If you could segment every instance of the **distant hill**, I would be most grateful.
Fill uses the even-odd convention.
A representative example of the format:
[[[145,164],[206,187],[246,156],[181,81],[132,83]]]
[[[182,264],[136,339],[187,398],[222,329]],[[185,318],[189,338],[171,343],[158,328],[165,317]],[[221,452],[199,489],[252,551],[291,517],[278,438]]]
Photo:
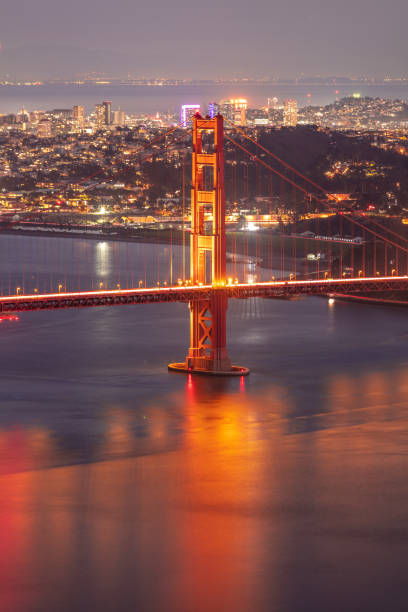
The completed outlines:
[[[109,74],[117,74],[119,65],[124,76],[130,71],[134,71],[135,65],[135,60],[119,53],[108,50],[93,50],[79,47],[46,45],[28,45],[3,50],[0,54],[0,77],[8,75],[14,78],[27,80],[67,78],[73,78],[81,74],[93,72]]]

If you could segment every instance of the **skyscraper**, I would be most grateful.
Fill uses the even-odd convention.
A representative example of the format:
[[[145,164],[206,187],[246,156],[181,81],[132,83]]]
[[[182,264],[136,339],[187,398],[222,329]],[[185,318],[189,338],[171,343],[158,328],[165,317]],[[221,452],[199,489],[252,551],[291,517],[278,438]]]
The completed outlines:
[[[111,112],[111,101],[105,101],[103,102],[104,112],[104,121],[105,125],[110,125],[112,121]]]
[[[268,109],[271,109],[276,110],[278,107],[278,98],[276,97],[269,98],[269,96],[267,100],[267,105]]]
[[[284,101],[284,113],[283,124],[284,126],[293,127],[297,125],[298,119],[298,115],[297,104],[296,100],[292,99],[288,99]]]
[[[209,115],[212,119],[219,113],[220,109],[220,107],[218,103],[214,102],[210,102],[209,105]]]
[[[236,98],[228,100],[224,100],[220,102],[220,107],[221,113],[227,121],[229,121],[237,125],[246,125],[246,120],[247,100],[242,98]]]
[[[73,120],[78,127],[82,128],[84,124],[84,107],[80,105],[76,105],[74,106],[73,107],[72,116]]]
[[[113,112],[113,125],[119,126],[122,127],[125,125],[125,112],[119,109]]]
[[[188,127],[189,121],[191,124],[191,119],[195,114],[200,112],[200,105],[198,104],[184,104],[181,108],[181,123],[183,127]]]
[[[105,108],[103,104],[97,104],[95,105],[94,118],[94,123],[95,129],[103,129],[103,128],[105,124]]]

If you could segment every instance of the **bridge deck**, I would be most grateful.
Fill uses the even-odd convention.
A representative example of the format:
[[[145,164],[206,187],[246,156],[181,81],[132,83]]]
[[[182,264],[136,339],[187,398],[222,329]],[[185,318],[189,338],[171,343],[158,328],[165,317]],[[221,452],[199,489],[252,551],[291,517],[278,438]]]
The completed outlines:
[[[335,279],[309,280],[294,280],[253,283],[243,283],[221,286],[208,285],[200,286],[178,286],[154,288],[68,292],[49,294],[16,295],[0,297],[0,312],[15,312],[36,310],[136,304],[142,304],[176,302],[186,302],[210,298],[213,292],[225,291],[229,298],[245,299],[250,297],[269,298],[289,298],[295,296],[338,294],[346,293],[350,294],[367,293],[378,291],[408,291],[408,276]]]

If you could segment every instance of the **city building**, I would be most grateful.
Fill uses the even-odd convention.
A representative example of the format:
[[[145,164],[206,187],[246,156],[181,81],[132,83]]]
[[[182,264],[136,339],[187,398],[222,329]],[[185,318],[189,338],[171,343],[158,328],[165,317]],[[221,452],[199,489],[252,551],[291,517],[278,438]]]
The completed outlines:
[[[224,100],[220,102],[220,110],[225,119],[237,125],[246,125],[247,100],[242,98],[235,98],[228,100]]]
[[[220,111],[220,105],[215,102],[210,102],[209,105],[209,114],[210,118],[214,118]]]
[[[76,125],[81,128],[83,127],[85,119],[84,112],[84,107],[80,105],[75,105],[74,107],[73,105],[72,116],[73,120]]]
[[[292,127],[297,125],[298,121],[298,111],[297,104],[296,100],[292,99],[288,99],[284,101],[283,121],[283,125],[288,127]]]
[[[181,123],[183,127],[188,127],[188,124],[191,123],[191,119],[195,114],[200,112],[200,105],[198,104],[184,104],[181,108]]]
[[[105,101],[103,102],[104,112],[104,121],[105,125],[109,125],[113,122],[112,121],[111,101]]]
[[[113,112],[113,125],[121,127],[125,127],[125,112],[119,109]]]
[[[40,138],[51,138],[53,134],[52,133],[52,122],[47,119],[42,119],[38,122],[37,129],[37,136]]]
[[[104,129],[103,128],[105,124],[105,108],[103,104],[97,104],[95,105],[94,118],[94,125],[96,130],[100,129]]]
[[[278,108],[278,98],[276,97],[269,98],[268,96],[267,102],[267,106],[268,110],[272,109],[273,110],[277,110]]]

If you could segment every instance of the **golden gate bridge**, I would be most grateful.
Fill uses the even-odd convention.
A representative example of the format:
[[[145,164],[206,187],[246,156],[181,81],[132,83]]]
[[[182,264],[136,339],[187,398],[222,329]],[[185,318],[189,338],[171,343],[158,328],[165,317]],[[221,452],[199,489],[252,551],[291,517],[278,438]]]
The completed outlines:
[[[169,364],[169,369],[181,372],[220,375],[247,375],[249,368],[232,365],[227,348],[226,319],[229,299],[268,298],[287,298],[316,295],[350,295],[403,292],[408,290],[408,276],[402,273],[403,257],[407,268],[407,240],[396,232],[374,221],[375,229],[364,224],[364,220],[347,217],[348,221],[374,238],[373,262],[371,268],[363,255],[362,267],[355,276],[354,265],[349,276],[344,273],[342,259],[336,272],[330,258],[325,269],[315,271],[313,277],[301,278],[295,273],[277,280],[262,281],[252,278],[243,282],[227,275],[225,182],[224,177],[224,119],[219,114],[213,118],[197,115],[193,118],[190,255],[190,278],[179,280],[176,285],[135,287],[109,289],[100,287],[96,290],[62,291],[63,286],[59,284],[58,291],[21,293],[21,287],[14,295],[10,294],[0,296],[0,313],[16,313],[25,311],[52,310],[71,308],[178,302],[188,303],[190,312],[190,343],[185,361]],[[309,196],[311,192],[287,175],[289,170],[324,194],[322,188],[290,166],[234,125],[236,130],[261,150],[262,158],[227,135],[227,141],[237,145],[238,149],[294,187]],[[385,256],[383,275],[376,270],[377,256],[375,249],[381,242]],[[266,154],[283,164],[283,172],[279,171],[264,159]],[[387,249],[391,249],[394,257],[392,272],[388,274]],[[311,194],[323,206],[327,206],[327,199]]]

